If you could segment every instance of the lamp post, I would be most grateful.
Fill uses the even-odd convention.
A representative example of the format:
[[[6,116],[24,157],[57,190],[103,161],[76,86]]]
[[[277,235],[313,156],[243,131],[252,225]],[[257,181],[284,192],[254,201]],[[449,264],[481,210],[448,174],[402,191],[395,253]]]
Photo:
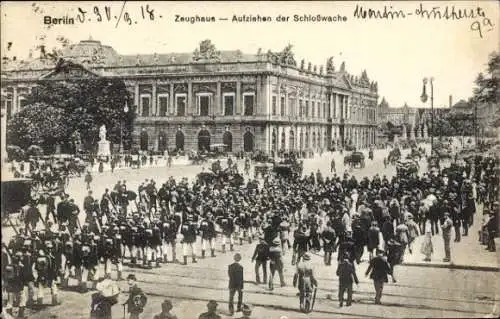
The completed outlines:
[[[120,154],[122,154],[124,149],[123,144],[123,115],[120,122]],[[126,102],[124,107],[123,110],[123,111],[125,115],[127,114],[129,110],[127,102]]]
[[[431,76],[429,80],[430,84],[430,89],[431,89],[430,93],[431,113],[431,156],[433,153],[433,148],[434,122],[434,112],[433,99],[434,101],[433,94],[433,82],[434,78],[432,77]],[[423,89],[421,97],[421,102],[426,103],[428,97],[426,93],[426,84],[428,80],[429,79],[425,78],[423,80]]]

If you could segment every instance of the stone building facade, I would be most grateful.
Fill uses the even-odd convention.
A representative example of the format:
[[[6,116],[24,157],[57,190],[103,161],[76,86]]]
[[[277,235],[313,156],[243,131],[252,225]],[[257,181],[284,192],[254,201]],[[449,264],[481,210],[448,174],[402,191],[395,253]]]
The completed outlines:
[[[231,152],[261,150],[267,152],[283,150],[310,150],[315,151],[350,144],[359,148],[367,147],[375,142],[377,121],[377,83],[369,80],[365,71],[358,77],[349,74],[345,69],[344,62],[336,72],[332,58],[327,61],[326,70],[303,62],[298,66],[289,47],[278,53],[269,53],[245,54],[239,51],[217,51],[209,40],[203,41],[193,53],[152,54],[148,55],[120,55],[112,48],[93,40],[86,40],[67,48],[63,58],[79,63],[87,71],[99,76],[116,77],[123,79],[135,105],[138,115],[134,125],[134,142],[143,150],[163,151],[167,149],[200,150],[215,144],[226,144]],[[54,66],[41,58],[25,62],[20,62],[2,71],[2,103],[10,116],[26,105],[23,98],[37,82],[49,77]]]

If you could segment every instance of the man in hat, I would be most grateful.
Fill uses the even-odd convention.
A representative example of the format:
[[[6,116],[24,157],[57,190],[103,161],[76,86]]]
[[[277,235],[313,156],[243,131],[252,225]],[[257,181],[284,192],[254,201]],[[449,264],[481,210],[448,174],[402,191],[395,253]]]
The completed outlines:
[[[445,257],[443,260],[445,262],[449,262],[451,259],[451,250],[450,245],[451,237],[451,233],[453,226],[453,222],[450,217],[450,213],[445,211],[444,216],[444,220],[442,224],[441,223],[442,234],[444,243]]]
[[[494,252],[496,251],[495,238],[497,233],[498,225],[497,213],[498,209],[498,202],[493,203],[493,208],[489,213],[489,218],[486,226],[488,233],[488,237],[487,248],[490,252]]]
[[[359,283],[353,263],[350,261],[348,253],[343,255],[342,261],[338,265],[336,273],[339,278],[339,306],[341,307],[343,306],[344,294],[347,289],[347,301],[346,306],[350,306],[352,302],[353,281],[358,285]]]
[[[140,313],[142,313],[147,302],[147,297],[142,291],[142,289],[137,286],[136,280],[136,276],[133,274],[129,274],[127,278],[128,283],[129,287],[129,296],[127,300],[124,305],[126,304],[128,313],[130,313],[130,319],[138,319]]]
[[[235,293],[238,292],[237,312],[241,311],[243,291],[244,282],[243,271],[243,267],[239,263],[241,259],[241,255],[237,252],[234,256],[234,263],[228,266],[229,286],[229,292],[230,290],[229,299],[229,310],[231,315],[235,314],[234,313],[234,308],[233,301]]]
[[[256,283],[259,284],[261,283],[260,279],[259,270],[262,265],[263,271],[263,282],[266,283],[267,281],[267,261],[269,257],[268,255],[269,247],[269,246],[265,241],[263,236],[260,236],[259,240],[261,241],[257,245],[251,260],[256,262],[255,267],[255,271]]]
[[[388,274],[392,274],[392,270],[387,261],[384,257],[384,252],[381,250],[377,250],[377,255],[371,260],[368,268],[365,274],[367,276],[369,275],[372,280],[373,280],[375,289],[375,304],[381,304],[381,300],[383,288],[383,284],[388,282]]]
[[[221,319],[221,316],[216,313],[218,303],[214,300],[210,300],[207,305],[208,311],[204,313],[200,314],[201,315],[197,318],[200,319]]]
[[[174,314],[170,312],[173,308],[172,302],[166,298],[161,305],[162,309],[161,313],[154,316],[154,319],[177,319],[177,316]]]
[[[281,252],[281,240],[277,236],[273,241],[269,249],[270,267],[269,289],[272,290],[274,289],[273,282],[273,278],[277,270],[280,280],[281,287],[286,286],[284,279],[283,270],[283,262]]]
[[[317,282],[314,276],[313,269],[310,260],[310,254],[306,253],[303,256],[302,261],[297,264],[297,269],[293,279],[293,286],[298,288],[300,297],[301,305],[301,310],[303,307],[302,303],[306,294],[308,293],[312,293],[314,287],[317,287]]]

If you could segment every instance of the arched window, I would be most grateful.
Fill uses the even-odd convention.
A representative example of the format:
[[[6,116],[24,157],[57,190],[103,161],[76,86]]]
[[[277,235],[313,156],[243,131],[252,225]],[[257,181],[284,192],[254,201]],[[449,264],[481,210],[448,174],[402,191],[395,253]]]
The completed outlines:
[[[271,149],[274,151],[277,151],[277,136],[276,129],[273,129],[271,145]]]
[[[299,136],[299,150],[303,150],[304,148],[304,136],[303,131],[300,131]]]
[[[148,150],[149,142],[149,136],[146,130],[144,129],[143,129],[140,135],[140,147],[141,151],[146,151]]]
[[[227,146],[226,149],[228,152],[232,152],[232,136],[231,132],[227,131],[223,134],[223,144],[225,144]]]
[[[167,136],[166,134],[163,130],[159,132],[158,139],[158,151],[160,152],[164,152],[167,148]]]
[[[285,144],[286,140],[286,135],[284,131],[283,131],[281,135],[281,139],[280,150],[285,150],[286,142]]]
[[[210,148],[210,134],[208,130],[204,129],[200,131],[198,135],[198,151],[208,151]]]
[[[315,149],[316,147],[316,134],[314,131],[312,134],[312,148]]]
[[[183,151],[184,149],[184,135],[182,131],[177,131],[176,136],[176,150],[179,151]]]
[[[244,151],[247,152],[253,152],[254,150],[254,137],[252,133],[248,131],[244,134],[243,140],[244,144]]]
[[[289,150],[294,150],[295,146],[295,139],[294,132],[292,129],[289,134],[290,134],[289,137]]]

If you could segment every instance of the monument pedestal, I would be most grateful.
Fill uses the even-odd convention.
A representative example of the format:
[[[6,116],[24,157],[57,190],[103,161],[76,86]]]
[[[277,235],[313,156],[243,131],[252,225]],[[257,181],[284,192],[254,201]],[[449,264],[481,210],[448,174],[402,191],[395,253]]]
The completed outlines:
[[[110,142],[106,140],[102,140],[98,142],[98,150],[97,155],[100,156],[111,156],[110,146]]]

